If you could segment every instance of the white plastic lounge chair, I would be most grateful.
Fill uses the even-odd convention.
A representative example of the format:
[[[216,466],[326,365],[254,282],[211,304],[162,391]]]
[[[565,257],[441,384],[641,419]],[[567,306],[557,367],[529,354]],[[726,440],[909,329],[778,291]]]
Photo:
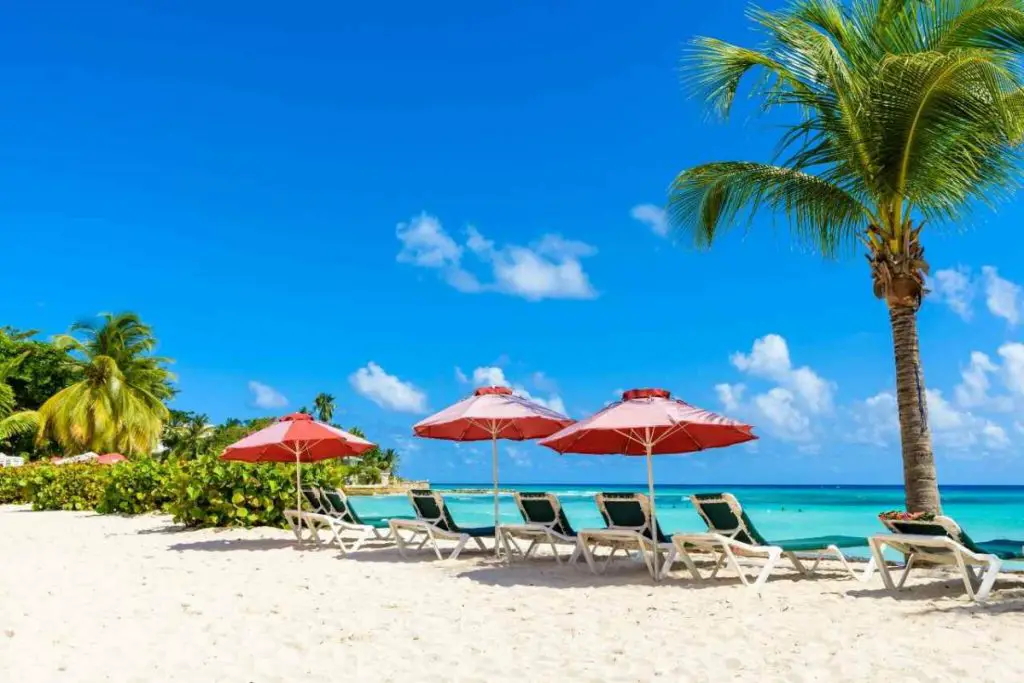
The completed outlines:
[[[660,565],[655,554],[666,554],[665,564],[670,564],[674,561],[676,550],[669,538],[664,535],[656,520],[651,519],[650,502],[647,496],[639,493],[599,493],[595,497],[598,508],[607,525],[606,529],[587,529],[577,532],[579,549],[592,572],[596,574],[603,573],[612,559],[620,550],[629,555],[631,551],[638,551],[652,576],[657,577]],[[611,552],[600,566],[596,563],[594,551],[597,547],[609,547]]]
[[[438,559],[444,559],[437,540],[455,541],[456,545],[447,559],[456,560],[463,549],[471,539],[483,550],[488,549],[483,542],[484,538],[495,538],[495,527],[460,528],[454,521],[441,494],[428,489],[411,489],[408,494],[413,507],[417,514],[417,519],[390,519],[389,525],[400,554],[405,557],[410,546],[417,550],[430,543]],[[408,533],[407,537],[402,537],[402,532]]]
[[[285,509],[283,514],[291,530],[300,544],[310,540],[319,545],[321,541],[318,531],[329,527],[329,522],[318,518],[326,515],[328,511],[320,490],[316,487],[302,487],[301,492],[307,509],[296,510],[292,509]],[[309,539],[303,538],[303,527],[309,530]]]
[[[525,523],[518,525],[500,525],[501,539],[510,562],[518,555],[525,559],[529,559],[535,550],[542,544],[549,544],[557,562],[561,565],[562,559],[558,551],[558,544],[571,545],[573,549],[569,559],[570,564],[575,563],[580,553],[580,547],[577,541],[577,533],[572,527],[562,509],[558,498],[554,494],[533,492],[514,492],[514,498]],[[517,544],[517,539],[529,541],[529,545],[525,551]]]
[[[1000,539],[977,543],[962,530],[952,518],[940,515],[932,518],[908,519],[879,518],[892,534],[871,536],[870,542],[873,555],[879,566],[886,588],[895,592],[903,587],[916,560],[958,568],[967,593],[975,601],[982,602],[988,598],[1004,560],[1024,560],[1024,541]],[[906,561],[898,580],[894,581],[882,554],[886,546],[906,555]]]
[[[393,541],[393,533],[389,523],[391,517],[360,517],[352,506],[346,495],[340,490],[321,489],[321,498],[329,508],[326,514],[332,518],[331,529],[336,541],[344,553],[357,551],[367,542],[372,540],[383,541]],[[344,541],[345,537],[352,537],[350,545],[346,546]]]
[[[813,575],[822,559],[833,554],[851,576],[860,581],[868,581],[874,573],[875,560],[871,559],[860,575],[850,565],[841,548],[866,547],[869,541],[864,537],[834,535],[776,541],[767,540],[758,532],[734,495],[727,493],[706,493],[691,495],[691,502],[706,524],[709,532],[675,534],[672,539],[677,552],[677,559],[683,562],[694,579],[704,581],[690,555],[691,552],[706,552],[715,554],[717,560],[709,578],[714,579],[727,562],[744,584],[758,590],[764,585],[773,569],[783,557],[787,558],[800,573],[806,576]],[[764,561],[753,581],[744,570],[740,560],[748,558]],[[815,553],[814,562],[808,569],[797,553]],[[664,574],[668,572],[672,565],[666,564]]]

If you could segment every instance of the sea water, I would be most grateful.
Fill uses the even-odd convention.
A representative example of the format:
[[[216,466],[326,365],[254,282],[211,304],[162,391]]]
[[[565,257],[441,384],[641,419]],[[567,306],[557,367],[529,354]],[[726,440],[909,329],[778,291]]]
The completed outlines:
[[[728,491],[737,496],[747,513],[762,535],[771,540],[778,540],[835,534],[869,536],[886,532],[877,518],[879,512],[904,508],[903,488],[896,486],[673,486],[656,486],[656,510],[658,519],[666,532],[704,531],[705,527],[688,499],[691,493]],[[955,519],[976,541],[1000,538],[1024,539],[1024,486],[949,486],[941,488],[943,512]],[[575,485],[521,486],[502,484],[503,490],[546,491],[557,494],[572,525],[578,529],[604,526],[593,499],[597,492],[646,492],[646,486]],[[434,489],[442,492],[456,522],[463,527],[493,525],[493,496],[488,493],[463,493],[467,489],[484,490],[480,484],[434,484]],[[407,496],[361,497],[353,504],[361,515],[410,515],[412,511]],[[522,519],[509,492],[499,496],[501,522],[521,523]],[[867,547],[848,553],[855,556],[868,556]]]

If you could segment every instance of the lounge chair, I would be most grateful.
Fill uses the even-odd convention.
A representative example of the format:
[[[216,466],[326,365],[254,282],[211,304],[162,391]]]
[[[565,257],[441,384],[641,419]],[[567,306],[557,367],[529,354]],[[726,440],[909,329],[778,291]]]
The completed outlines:
[[[879,566],[886,588],[895,592],[903,587],[916,559],[936,564],[957,567],[962,578],[967,594],[974,600],[980,602],[988,598],[1004,560],[1024,560],[1024,541],[1000,539],[977,543],[961,529],[952,518],[940,515],[906,519],[879,517],[891,534],[872,536],[870,543],[875,561]],[[882,553],[887,546],[906,555],[906,561],[898,581],[894,582]]]
[[[302,530],[304,526],[310,530],[310,539],[319,545],[320,541],[318,530],[329,526],[322,520],[316,518],[327,514],[328,509],[319,488],[315,487],[305,487],[300,490],[307,509],[285,509],[283,514],[290,528],[300,544],[307,540],[302,537]]]
[[[456,559],[471,538],[483,550],[488,549],[483,542],[484,538],[495,538],[495,527],[462,528],[457,525],[451,515],[442,496],[437,492],[427,489],[411,489],[408,494],[413,507],[416,512],[417,519],[390,519],[389,525],[400,554],[406,558],[408,547],[416,543],[415,549],[420,549],[429,543],[433,548],[438,559],[444,559],[437,541],[442,540],[456,541],[456,545],[447,559]],[[401,536],[402,531],[410,533],[408,537]]]
[[[577,534],[567,519],[557,496],[549,493],[525,492],[514,492],[514,498],[525,523],[518,525],[500,525],[500,536],[510,562],[516,554],[527,560],[533,553],[542,543],[550,546],[556,560],[560,565],[562,559],[558,551],[558,544],[566,544],[574,546],[569,559],[569,563],[575,563],[580,553],[580,547],[577,542]],[[530,544],[524,553],[515,539],[528,540]]]
[[[705,493],[691,495],[692,503],[706,524],[709,531],[702,533],[684,533],[674,535],[672,540],[677,552],[677,558],[684,563],[693,578],[699,581],[703,579],[691,557],[690,552],[710,552],[718,557],[710,578],[714,578],[726,563],[734,569],[744,585],[760,589],[782,557],[786,557],[800,573],[806,576],[812,576],[823,558],[833,554],[852,578],[865,582],[873,575],[875,560],[870,560],[862,573],[858,574],[850,565],[841,548],[867,547],[869,541],[863,537],[834,535],[774,541],[768,540],[759,533],[734,495],[727,493]],[[752,582],[742,567],[739,558],[764,558],[764,563]],[[808,570],[797,553],[813,553],[817,556]],[[666,565],[664,573],[668,572],[670,565]]]
[[[340,490],[321,489],[321,497],[328,508],[326,513],[332,520],[331,529],[338,544],[344,553],[358,551],[369,540],[387,541],[394,540],[389,521],[392,517],[360,517],[350,503],[346,495]],[[354,535],[350,545],[346,546],[343,539],[347,535]]]
[[[596,574],[603,573],[612,559],[620,550],[628,555],[634,550],[639,552],[652,576],[657,577],[660,572],[656,554],[666,553],[665,565],[670,565],[674,560],[676,551],[669,538],[665,536],[656,520],[651,519],[650,502],[647,496],[639,493],[600,493],[595,496],[598,508],[608,527],[604,529],[587,529],[578,531],[578,546],[590,569]],[[611,552],[600,567],[595,560],[594,551],[597,547],[609,547]]]

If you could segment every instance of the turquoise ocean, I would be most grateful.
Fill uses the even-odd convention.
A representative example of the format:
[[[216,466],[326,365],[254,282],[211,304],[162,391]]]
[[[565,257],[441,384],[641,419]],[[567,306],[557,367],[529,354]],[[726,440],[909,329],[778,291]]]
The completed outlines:
[[[900,486],[848,486],[826,485],[778,486],[672,486],[656,486],[657,517],[666,531],[701,531],[705,529],[689,500],[689,495],[698,492],[728,491],[736,495],[759,530],[768,538],[782,539],[840,533],[867,536],[885,532],[876,516],[883,511],[904,508],[903,491]],[[1024,539],[1024,486],[946,486],[941,489],[943,512],[952,517],[977,541],[997,538]],[[557,494],[571,522],[577,529],[604,526],[594,503],[594,494],[603,491],[636,491],[646,493],[646,486],[577,485],[523,486],[501,484],[504,490],[545,491]],[[460,491],[486,489],[486,485],[456,483],[436,484],[432,487],[442,492],[457,523],[464,526],[484,526],[493,524],[493,499],[491,494],[465,493]],[[356,499],[354,505],[362,515],[410,515],[411,509],[407,496],[376,496]],[[501,521],[517,524],[521,519],[511,494],[501,494],[500,499]],[[851,555],[868,556],[868,548],[851,551]]]

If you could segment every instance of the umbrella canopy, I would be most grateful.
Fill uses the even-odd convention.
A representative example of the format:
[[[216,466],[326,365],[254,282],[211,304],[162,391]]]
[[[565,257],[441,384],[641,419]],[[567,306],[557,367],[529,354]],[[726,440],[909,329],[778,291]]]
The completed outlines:
[[[751,426],[690,405],[678,399],[673,399],[669,391],[662,389],[634,389],[623,393],[622,400],[538,442],[560,453],[642,455],[646,458],[652,529],[656,513],[652,455],[687,453],[737,444],[756,439]],[[658,572],[658,559],[656,551],[653,566],[656,579]]]
[[[478,387],[472,395],[414,425],[414,434],[419,437],[457,441],[477,441],[490,440],[492,444],[492,464],[495,528],[499,526],[498,469],[497,439],[506,439],[519,441],[539,438],[550,435],[572,423],[571,418],[513,393],[510,388],[502,386]]]
[[[226,448],[221,455],[223,459],[250,462],[316,462],[326,459],[358,456],[373,448],[373,443],[338,428],[316,421],[309,415],[302,413],[294,413],[280,418],[277,422],[242,439]]]
[[[622,400],[538,442],[561,453],[592,454],[619,454],[636,456],[654,454],[679,454],[732,445],[756,439],[751,426],[690,405],[672,397],[669,391],[662,389],[634,389],[623,393]]]
[[[111,465],[120,462],[126,461],[127,459],[124,455],[117,453],[109,453],[96,457],[94,461],[99,464]]]
[[[550,435],[573,422],[569,417],[515,394],[510,388],[501,386],[476,388],[474,394],[427,418],[414,425],[415,436],[456,441],[476,441],[500,439],[519,440],[535,439]]]
[[[282,417],[275,423],[242,439],[226,448],[220,457],[224,459],[255,463],[266,462],[296,462],[296,509],[301,511],[301,462],[316,462],[327,459],[358,456],[374,448],[375,444],[338,428],[316,421],[306,413],[294,413]]]

